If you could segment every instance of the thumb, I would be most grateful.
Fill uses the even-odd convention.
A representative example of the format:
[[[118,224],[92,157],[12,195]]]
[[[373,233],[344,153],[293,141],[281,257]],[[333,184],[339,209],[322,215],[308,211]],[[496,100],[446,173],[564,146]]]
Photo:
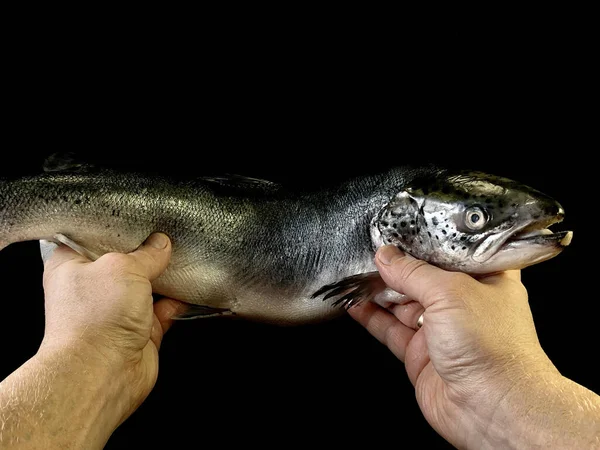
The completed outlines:
[[[146,277],[151,281],[157,278],[167,267],[171,254],[171,245],[169,237],[162,233],[154,233],[139,247],[134,251],[128,254],[134,258],[140,274]]]
[[[394,290],[398,292],[406,295],[412,299],[418,301],[425,309],[436,301],[433,295],[429,295],[435,291],[440,292],[437,288],[448,279],[451,273],[429,264],[422,260],[417,259],[410,255],[403,252],[393,245],[387,245],[380,248],[376,253],[375,262],[378,268],[380,274],[386,284]]]

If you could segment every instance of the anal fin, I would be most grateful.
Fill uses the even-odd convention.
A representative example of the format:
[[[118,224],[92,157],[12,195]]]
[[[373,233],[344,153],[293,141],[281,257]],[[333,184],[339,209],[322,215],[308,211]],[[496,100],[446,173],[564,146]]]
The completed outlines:
[[[177,320],[188,320],[205,318],[223,316],[235,315],[235,313],[229,309],[225,308],[220,308],[212,307],[204,305],[189,305],[186,311],[177,315],[173,316],[172,319]]]

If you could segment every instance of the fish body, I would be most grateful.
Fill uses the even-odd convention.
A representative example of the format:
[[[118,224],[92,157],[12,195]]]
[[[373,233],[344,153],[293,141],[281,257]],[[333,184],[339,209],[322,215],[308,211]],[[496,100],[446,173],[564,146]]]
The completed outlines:
[[[344,296],[357,301],[359,293],[376,294],[374,255],[379,246],[390,243],[444,268],[469,272],[482,272],[522,267],[556,255],[562,248],[566,236],[536,234],[537,226],[561,220],[564,213],[555,201],[534,190],[508,180],[477,174],[457,176],[438,168],[395,168],[380,174],[356,178],[322,190],[291,190],[271,182],[240,177],[204,178],[181,180],[83,167],[71,172],[68,167],[35,176],[0,181],[0,249],[14,242],[33,240],[46,240],[66,243],[94,258],[110,252],[131,252],[153,232],[165,232],[172,240],[172,257],[166,270],[153,284],[154,292],[195,305],[189,317],[233,314],[247,319],[280,324],[311,323],[335,317],[344,311],[334,299]],[[539,239],[544,252],[526,258],[508,257],[494,261],[509,237],[528,227],[532,229],[530,245],[508,255],[525,254]],[[487,199],[512,205],[492,214]],[[326,300],[317,293],[327,285],[337,292]],[[465,226],[465,213],[473,226],[473,220],[485,222],[484,228]],[[446,216],[440,220],[435,216],[443,211]],[[347,288],[348,280],[353,280],[353,288]],[[474,211],[483,215],[476,220]]]

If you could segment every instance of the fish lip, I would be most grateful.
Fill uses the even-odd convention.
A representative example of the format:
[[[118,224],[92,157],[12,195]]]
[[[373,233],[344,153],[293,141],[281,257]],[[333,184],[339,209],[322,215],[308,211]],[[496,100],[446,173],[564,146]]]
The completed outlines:
[[[571,241],[573,233],[572,231],[566,231],[552,232],[546,228],[546,229],[541,229],[539,234],[533,234],[523,237],[518,236],[510,238],[506,241],[506,244],[515,243],[529,243],[538,245],[551,244],[556,244],[565,247],[569,245]],[[544,231],[550,231],[549,233],[541,233]]]
[[[554,217],[546,218],[529,222],[524,226],[518,229],[505,241],[504,246],[516,243],[520,244],[547,245],[556,245],[564,247],[568,246],[572,240],[573,231],[551,231],[549,227],[563,221],[563,214]]]
[[[491,267],[495,270],[502,271],[512,269],[521,269],[552,258],[559,254],[570,244],[573,235],[573,231],[561,231],[553,232],[545,227],[561,221],[561,216],[549,219],[534,220],[514,228],[508,237],[497,247],[495,252],[484,263],[471,272],[476,273],[489,273]]]
[[[537,247],[540,251],[542,246],[549,249],[562,249],[570,243],[572,236],[572,232],[560,232],[554,233],[546,227],[548,227],[562,221],[565,216],[561,209],[560,213],[554,216],[547,216],[530,220],[525,222],[519,226],[514,226],[506,231],[504,236],[494,245],[495,251],[491,252],[484,258],[480,258],[480,262],[487,261],[495,255],[507,251],[517,249],[523,249],[529,247]],[[474,256],[473,259],[477,260]]]

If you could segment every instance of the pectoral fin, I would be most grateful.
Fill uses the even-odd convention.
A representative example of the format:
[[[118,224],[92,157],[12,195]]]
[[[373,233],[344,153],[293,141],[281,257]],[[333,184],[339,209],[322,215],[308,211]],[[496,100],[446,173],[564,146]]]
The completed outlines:
[[[351,276],[334,283],[324,286],[313,294],[312,299],[324,294],[323,300],[327,300],[331,298],[335,298],[333,306],[343,305],[346,309],[364,301],[370,301],[378,294],[385,290],[386,286],[378,272],[375,271]]]
[[[355,275],[342,279],[341,281],[324,286],[312,295],[312,299],[324,294],[323,300],[327,300],[331,298],[335,298],[333,306],[342,305],[347,309],[362,302],[371,301],[385,308],[387,308],[394,304],[403,304],[412,300],[404,294],[395,291],[388,287],[383,281],[378,272],[369,272],[362,274]]]

